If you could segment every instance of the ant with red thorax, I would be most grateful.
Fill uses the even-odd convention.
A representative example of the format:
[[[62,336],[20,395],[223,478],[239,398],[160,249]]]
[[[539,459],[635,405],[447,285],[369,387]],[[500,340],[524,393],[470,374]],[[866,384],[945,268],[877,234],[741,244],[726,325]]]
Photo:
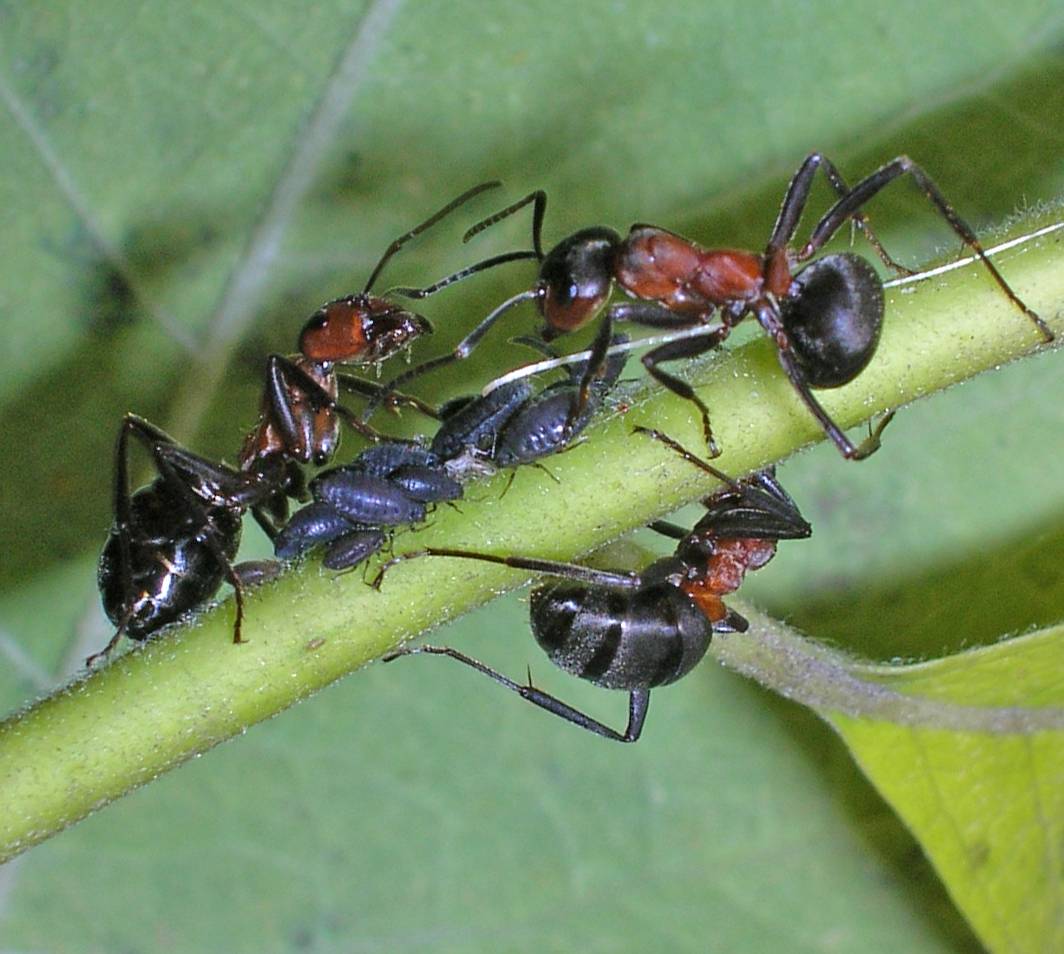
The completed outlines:
[[[481,193],[499,186],[498,180],[477,185],[455,198],[422,222],[392,241],[376,264],[361,292],[327,302],[308,319],[301,331],[296,356],[269,355],[259,421],[246,438],[238,460],[243,471],[270,471],[277,490],[270,510],[271,520],[264,523],[262,509],[255,514],[271,538],[287,515],[287,497],[306,499],[301,465],[324,466],[338,450],[341,418],[359,433],[376,443],[382,435],[337,401],[340,387],[373,398],[384,398],[383,387],[337,369],[337,365],[377,365],[407,347],[416,338],[433,330],[426,318],[398,306],[388,295],[373,296],[372,288],[390,259],[410,241]],[[535,257],[531,250],[499,254],[455,272],[437,285],[441,288],[502,264]],[[393,392],[387,396],[390,406],[406,404],[433,418],[437,416],[434,407],[413,397]]]
[[[727,249],[705,249],[681,236],[655,226],[636,223],[624,238],[608,227],[590,227],[572,234],[544,254],[540,235],[546,209],[546,193],[538,190],[470,228],[467,239],[532,203],[533,211],[532,242],[541,267],[534,286],[506,300],[490,313],[450,353],[428,361],[392,379],[386,387],[397,388],[423,374],[467,357],[497,320],[520,302],[534,301],[546,323],[541,333],[546,341],[583,327],[601,313],[606,324],[624,320],[654,328],[706,327],[704,333],[653,348],[641,359],[651,377],[698,408],[710,454],[717,457],[707,407],[689,385],[661,368],[662,363],[697,356],[718,347],[744,317],[752,314],[773,341],[782,367],[799,396],[846,459],[863,459],[878,449],[881,427],[859,446],[852,443],[818,401],[812,390],[839,387],[853,380],[870,361],[877,347],[884,311],[883,282],[863,256],[840,252],[809,261],[844,225],[851,222],[861,229],[885,264],[900,272],[907,272],[890,258],[868,225],[862,209],[888,184],[907,174],[951,228],[974,253],[1009,300],[1032,322],[1046,343],[1055,339],[1047,324],[1019,298],[987,256],[971,227],[958,215],[926,172],[905,155],[890,161],[850,188],[832,163],[818,152],[807,157],[791,180],[764,253]],[[791,246],[817,170],[821,168],[838,198],[814,226],[804,246]],[[451,280],[446,278],[423,289],[393,289],[414,299],[432,294]],[[615,284],[632,299],[605,307]],[[587,401],[591,379],[582,381],[580,405]],[[609,341],[608,331],[596,340]]]
[[[738,589],[746,572],[761,568],[774,556],[777,540],[808,538],[811,528],[769,469],[735,481],[660,432],[638,428],[726,485],[703,500],[706,512],[691,531],[661,520],[651,524],[651,529],[679,541],[674,555],[657,560],[637,574],[520,556],[503,556],[446,548],[428,548],[398,555],[383,566],[372,584],[378,589],[390,567],[402,561],[429,555],[490,562],[560,578],[533,588],[530,603],[531,628],[537,641],[557,666],[600,687],[625,690],[629,693],[629,722],[621,733],[528,683],[522,685],[451,647],[423,646],[399,649],[385,656],[385,661],[422,653],[449,657],[480,672],[534,704],[579,727],[614,741],[635,742],[640,736],[648,708],[650,689],[681,679],[703,658],[715,633],[746,631],[749,622],[725,605],[722,598]]]

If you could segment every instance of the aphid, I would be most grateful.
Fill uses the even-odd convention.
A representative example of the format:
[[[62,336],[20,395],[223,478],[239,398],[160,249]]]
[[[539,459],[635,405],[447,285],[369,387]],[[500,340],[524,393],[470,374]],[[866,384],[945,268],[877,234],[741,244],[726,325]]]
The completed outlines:
[[[535,393],[527,381],[518,381],[465,401],[450,410],[441,412],[442,423],[432,442],[432,449],[450,472],[460,474],[489,472],[536,462],[569,446],[585,428],[622,373],[627,357],[624,353],[607,355],[606,348],[628,342],[627,336],[619,334],[598,342],[587,360],[567,367],[567,377]],[[585,376],[589,379],[589,395],[581,402],[581,387]]]
[[[241,642],[245,585],[252,585],[266,578],[261,564],[251,564],[246,575],[233,563],[240,543],[242,514],[250,508],[263,523],[270,524],[269,509],[277,489],[268,476],[257,472],[245,472],[208,460],[180,446],[172,437],[144,419],[129,413],[123,420],[116,443],[112,526],[98,564],[98,582],[105,611],[117,630],[105,649],[87,659],[87,666],[109,653],[123,635],[140,642],[210,599],[225,579],[234,587],[236,603],[234,642]],[[129,438],[135,438],[149,451],[157,474],[153,481],[131,494],[129,484]]]
[[[404,647],[384,657],[386,661],[421,653],[448,656],[480,672],[539,707],[593,733],[619,742],[635,742],[643,729],[651,689],[679,680],[702,659],[715,633],[745,631],[748,621],[724,604],[723,597],[739,588],[746,572],[762,567],[774,556],[777,540],[807,538],[812,529],[769,470],[735,482],[658,431],[643,431],[726,484],[703,501],[707,511],[690,532],[667,522],[656,521],[651,528],[679,541],[674,555],[654,561],[640,573],[628,573],[520,556],[501,556],[465,550],[432,548],[401,554],[383,566],[373,584],[379,587],[387,570],[397,562],[426,555],[479,560],[558,577],[533,589],[530,602],[531,627],[537,641],[555,665],[598,686],[629,692],[629,720],[623,733],[533,686],[516,682],[453,648],[433,646]]]
[[[365,449],[351,464],[321,472],[309,485],[315,501],[296,512],[274,539],[276,557],[291,560],[314,548],[326,546],[322,564],[330,570],[350,569],[383,547],[388,532],[400,526],[422,522],[428,505],[460,499],[463,493],[462,479],[494,472],[498,468],[531,463],[566,446],[585,426],[622,371],[626,355],[614,355],[600,360],[601,369],[592,386],[592,400],[571,427],[567,424],[577,393],[582,366],[570,371],[569,378],[535,394],[527,383],[497,390],[493,395],[462,400],[440,414],[444,421],[430,447],[387,441]]]
[[[430,450],[416,445],[391,442],[368,448],[349,465],[324,471],[311,481],[310,489],[315,501],[296,512],[274,539],[275,555],[280,559],[293,559],[318,546],[326,546],[323,564],[328,569],[341,570],[353,567],[381,549],[391,528],[424,521],[429,504],[460,499],[463,485],[446,474]]]
[[[699,355],[718,347],[744,317],[752,314],[774,342],[782,368],[812,414],[846,459],[863,459],[879,447],[879,431],[855,447],[816,399],[813,389],[841,387],[860,374],[877,348],[884,310],[883,282],[866,259],[848,252],[828,255],[795,272],[795,267],[809,261],[848,221],[860,226],[885,264],[900,270],[869,229],[862,211],[868,202],[893,180],[908,174],[961,240],[972,249],[1009,300],[1033,323],[1047,343],[1055,337],[1044,321],[1019,298],[987,256],[972,229],[958,215],[923,169],[905,155],[895,158],[850,188],[832,163],[817,152],[806,158],[792,179],[764,254],[730,249],[704,249],[685,238],[655,226],[636,224],[624,238],[608,227],[591,227],[570,235],[544,254],[540,233],[546,209],[546,193],[536,191],[468,230],[466,239],[531,203],[533,207],[533,244],[541,267],[534,287],[509,298],[489,314],[450,353],[424,363],[394,378],[387,386],[394,389],[427,372],[467,357],[499,317],[523,301],[535,301],[544,320],[544,340],[581,328],[602,312],[615,284],[632,299],[605,308],[603,322],[629,321],[656,329],[705,326],[706,333],[652,349],[642,359],[648,373],[668,389],[695,404],[701,415],[706,442],[713,457],[719,452],[713,440],[708,408],[688,384],[663,370],[660,364]],[[804,246],[791,247],[817,169],[822,169],[839,198],[814,227]],[[394,293],[419,297],[434,293],[436,284],[422,289],[394,289]],[[581,401],[586,400],[591,382],[585,377],[581,386]]]

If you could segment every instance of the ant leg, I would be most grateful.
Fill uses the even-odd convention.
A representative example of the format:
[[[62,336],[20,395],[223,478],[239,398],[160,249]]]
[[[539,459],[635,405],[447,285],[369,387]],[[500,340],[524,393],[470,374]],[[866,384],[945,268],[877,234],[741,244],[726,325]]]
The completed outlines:
[[[679,525],[666,521],[655,521],[647,525],[648,529],[674,540],[682,540],[687,538],[690,534],[690,530]]]
[[[84,664],[87,669],[91,670],[99,660],[109,656],[114,647],[116,646],[125,632],[129,617],[128,611],[112,638],[103,649],[87,657]]]
[[[426,654],[449,657],[479,672],[533,704],[581,728],[608,739],[621,742],[634,742],[639,738],[645,721],[649,700],[649,690],[633,690],[630,694],[628,724],[623,734],[573,707],[529,684],[522,685],[471,657],[452,648],[429,645],[423,645],[418,647],[402,648],[389,653],[382,657],[384,662],[391,662],[402,656]]]
[[[644,434],[652,439],[664,444],[671,449],[685,460],[693,464],[733,489],[739,489],[738,482],[733,478],[692,453],[672,438],[658,430],[637,425],[633,429],[633,433]]]
[[[260,507],[253,507],[251,510],[252,515],[258,525],[264,532],[271,542],[275,540],[279,533],[280,529],[273,519]]]
[[[363,289],[363,294],[368,294],[385,266],[396,253],[409,241],[434,225],[455,210],[483,192],[501,186],[501,181],[493,180],[477,185],[458,196],[417,226],[397,238],[389,245],[372,271]]]
[[[365,413],[367,418],[393,391],[418,377],[464,359],[468,356],[500,317],[516,305],[528,300],[534,300],[541,296],[536,288],[520,293],[503,302],[484,318],[466,337],[461,340],[452,352],[425,362],[399,375],[383,385],[384,396],[376,400],[371,400]]]
[[[710,458],[715,458],[722,452],[713,437],[708,408],[689,384],[669,374],[658,367],[659,362],[695,357],[714,349],[731,333],[731,327],[726,324],[707,330],[706,334],[659,346],[643,356],[642,363],[651,376],[670,391],[695,404],[701,415],[704,436]]]
[[[535,558],[512,556],[500,556],[473,551],[448,548],[435,548],[431,547],[397,555],[382,565],[371,584],[374,589],[380,589],[385,575],[396,564],[426,556],[441,556],[482,561],[580,581],[598,585],[632,588],[640,586],[640,576],[635,573],[619,573],[600,570],[581,565]]]
[[[337,402],[323,387],[289,359],[277,354],[271,354],[268,359],[266,392],[275,424],[281,432],[283,440],[289,445],[298,445],[300,430],[291,409],[289,396],[297,384],[316,410],[329,409],[341,416],[355,431],[373,442],[378,442],[384,438],[381,433],[364,422],[350,410]]]
[[[663,443],[683,458],[723,482],[725,486],[702,501],[707,510],[697,525],[700,530],[711,530],[717,537],[738,537],[768,540],[801,539],[810,536],[811,528],[792,499],[775,478],[772,468],[759,471],[738,482],[689,451],[676,441],[659,431],[636,426],[634,432],[644,434]],[[665,522],[658,522],[650,528],[679,540],[689,536],[692,532]],[[881,433],[885,423],[875,432]]]
[[[608,350],[612,342],[612,333],[613,317],[608,309],[604,315],[590,349],[590,355],[586,362],[580,378],[576,399],[571,403],[562,433],[561,443],[568,443],[589,402],[593,381],[602,377],[608,361]]]
[[[764,256],[768,259],[792,241],[807,201],[813,178],[817,169],[820,168],[840,199],[847,196],[851,191],[835,165],[820,153],[816,152],[808,155],[791,180]],[[899,274],[910,275],[914,272],[896,262],[886,251],[872,229],[864,213],[858,211],[851,218],[864,235],[885,265]]]
[[[1042,318],[1021,300],[988,257],[973,230],[956,212],[927,173],[906,155],[895,158],[859,182],[830,209],[815,226],[809,240],[799,251],[797,257],[801,261],[809,258],[831,238],[839,228],[886,186],[903,175],[909,174],[922,192],[967,247],[971,248],[1006,296],[1037,328],[1047,343],[1055,340],[1055,335]]]
[[[339,385],[352,392],[382,402],[386,401],[390,409],[396,409],[400,406],[410,406],[422,414],[434,420],[440,420],[439,409],[415,396],[396,391],[388,392],[385,386],[377,384],[344,372],[337,372],[337,380]]]
[[[536,190],[507,207],[497,212],[469,228],[463,237],[463,243],[467,242],[473,237],[481,232],[515,213],[530,203],[534,203],[533,210],[532,237],[533,241],[534,255],[540,262],[545,258],[541,238],[542,226],[545,216],[547,196],[544,190]]]
[[[781,324],[778,316],[774,310],[761,309],[755,313],[759,321],[775,343],[780,364],[802,401],[820,424],[825,434],[836,445],[843,457],[849,460],[863,460],[879,449],[881,432],[889,421],[889,417],[861,444],[855,446],[814,396],[800,366],[792,345]]]

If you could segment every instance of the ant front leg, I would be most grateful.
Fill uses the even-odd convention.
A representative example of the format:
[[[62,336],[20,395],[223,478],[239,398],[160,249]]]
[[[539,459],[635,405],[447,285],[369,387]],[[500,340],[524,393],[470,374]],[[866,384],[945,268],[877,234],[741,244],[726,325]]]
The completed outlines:
[[[350,410],[336,401],[319,383],[289,359],[277,354],[273,354],[268,357],[266,390],[272,415],[286,445],[299,446],[302,429],[293,412],[291,404],[291,396],[297,389],[305,395],[315,410],[330,410],[341,416],[354,430],[369,440],[376,443],[384,439],[381,433],[364,422]]]
[[[399,391],[390,390],[386,387],[345,372],[337,372],[337,383],[347,390],[368,398],[378,404],[386,404],[389,409],[396,410],[401,406],[409,406],[425,416],[437,421],[441,419],[438,408],[419,398]]]
[[[452,352],[429,360],[395,377],[382,386],[383,393],[381,397],[371,400],[364,415],[367,419],[380,404],[391,399],[390,395],[403,386],[427,373],[446,367],[468,357],[499,318],[515,306],[525,301],[533,301],[541,297],[541,292],[535,288],[517,294],[499,305],[487,316],[464,338],[456,346]]]
[[[1055,335],[1042,318],[1025,304],[1013,290],[986,254],[974,231],[956,212],[927,173],[906,155],[895,158],[859,182],[831,208],[815,226],[808,242],[799,250],[797,257],[800,262],[808,259],[830,239],[845,222],[855,217],[866,204],[885,187],[903,175],[910,175],[923,194],[966,246],[970,247],[1006,296],[1037,328],[1046,343],[1053,342]]]
[[[563,430],[562,443],[569,443],[575,430],[589,403],[592,385],[596,379],[603,376],[609,357],[608,352],[613,339],[612,334],[613,317],[608,309],[603,317],[590,350],[590,354],[580,378],[576,399],[572,403]]]
[[[382,657],[384,662],[391,662],[403,656],[426,654],[449,657],[479,672],[533,704],[568,722],[602,737],[618,742],[629,743],[637,741],[642,731],[649,703],[649,690],[634,690],[630,692],[628,724],[623,734],[570,705],[529,684],[520,684],[473,658],[450,647],[423,645],[418,647],[402,648],[389,653]]]

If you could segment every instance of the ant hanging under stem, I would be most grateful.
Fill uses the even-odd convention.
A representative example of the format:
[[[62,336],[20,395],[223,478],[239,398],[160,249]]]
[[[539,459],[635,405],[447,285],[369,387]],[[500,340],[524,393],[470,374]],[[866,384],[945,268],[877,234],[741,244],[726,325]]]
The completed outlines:
[[[534,636],[551,660],[564,670],[604,688],[619,689],[629,692],[629,721],[622,733],[528,683],[524,686],[453,648],[432,646],[401,648],[383,657],[385,661],[422,653],[449,657],[485,675],[535,705],[579,727],[614,741],[635,742],[640,736],[648,709],[650,689],[682,679],[703,658],[715,633],[746,631],[748,621],[723,603],[723,597],[738,589],[746,572],[761,568],[774,556],[777,540],[808,538],[811,528],[770,470],[735,481],[660,432],[636,428],[726,484],[702,502],[707,511],[691,531],[661,520],[650,524],[651,529],[679,541],[674,555],[656,560],[640,573],[626,573],[522,556],[503,556],[446,548],[428,548],[398,555],[383,566],[372,584],[379,589],[388,570],[399,562],[428,555],[483,561],[561,578],[532,589],[529,615]]]
[[[868,225],[862,210],[868,202],[892,181],[908,174],[947,224],[975,254],[1010,302],[1033,323],[1046,343],[1055,338],[1047,324],[1017,296],[984,251],[973,230],[954,210],[930,177],[906,155],[891,160],[851,188],[828,158],[816,152],[807,157],[792,179],[764,253],[726,249],[705,249],[674,233],[651,225],[634,224],[625,238],[607,227],[591,227],[575,233],[544,254],[541,238],[547,194],[536,191],[470,228],[467,239],[532,203],[533,209],[533,246],[541,267],[536,284],[499,305],[448,354],[432,359],[392,379],[386,387],[397,388],[423,374],[467,357],[499,318],[521,302],[534,301],[545,321],[542,335],[547,340],[582,327],[602,312],[604,322],[627,321],[655,328],[705,327],[703,334],[654,348],[641,359],[649,374],[668,389],[695,404],[700,413],[706,442],[713,457],[720,453],[712,437],[708,408],[688,384],[660,368],[661,363],[697,356],[718,347],[744,317],[752,314],[774,342],[780,363],[799,396],[844,457],[861,460],[879,448],[878,437],[855,446],[817,400],[812,390],[842,386],[855,378],[870,361],[877,347],[884,311],[883,283],[866,259],[851,253],[828,254],[795,273],[795,267],[810,260],[848,221],[857,224],[885,264],[899,272],[907,272],[889,257]],[[796,249],[791,246],[817,170],[822,169],[838,199],[814,226],[807,242]],[[449,278],[422,289],[393,289],[394,293],[416,298],[434,294]],[[615,284],[634,300],[605,306]],[[581,400],[586,400],[591,380],[582,381]]]

